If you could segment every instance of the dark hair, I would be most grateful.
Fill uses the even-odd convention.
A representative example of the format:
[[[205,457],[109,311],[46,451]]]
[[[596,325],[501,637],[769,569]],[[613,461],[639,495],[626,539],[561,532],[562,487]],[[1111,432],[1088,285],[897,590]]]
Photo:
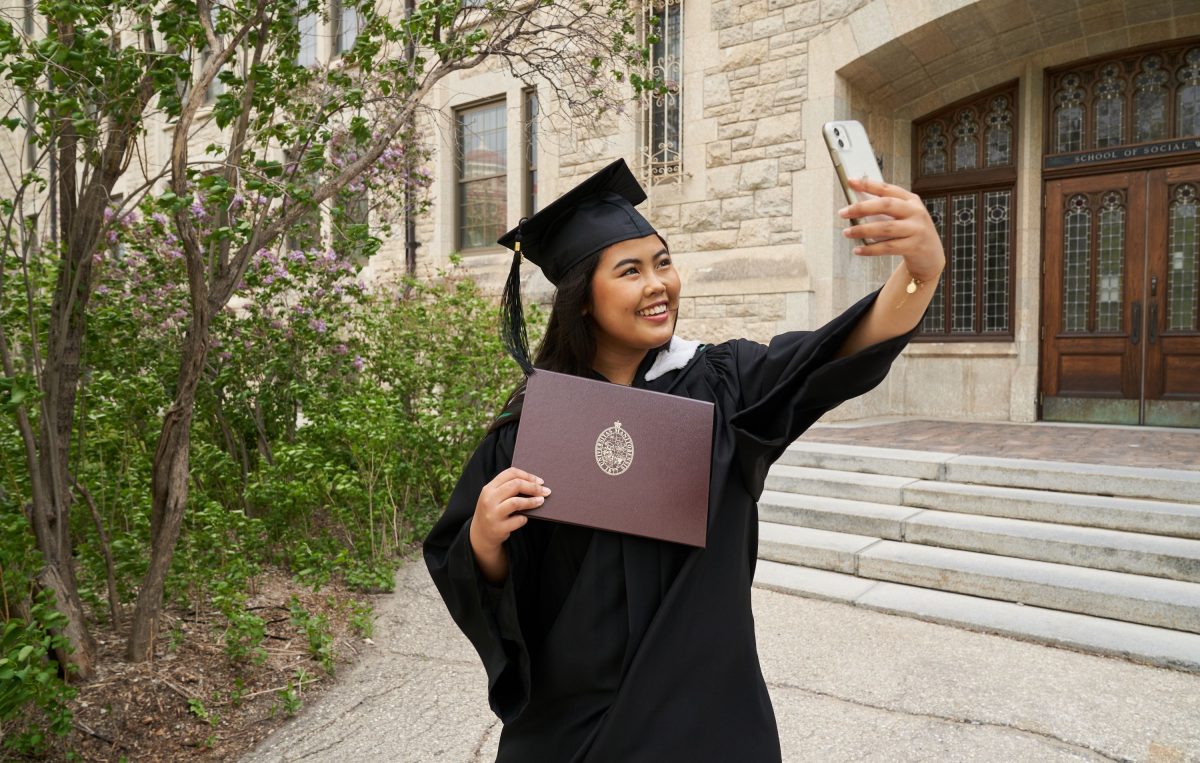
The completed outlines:
[[[590,312],[585,313],[585,309],[590,307],[592,292],[591,283],[601,255],[597,252],[572,267],[557,285],[545,334],[538,348],[534,362],[534,368],[581,376],[590,375],[596,349],[595,324]],[[489,427],[489,432],[502,425],[517,421],[520,416],[525,385],[524,379],[510,395],[501,412]]]

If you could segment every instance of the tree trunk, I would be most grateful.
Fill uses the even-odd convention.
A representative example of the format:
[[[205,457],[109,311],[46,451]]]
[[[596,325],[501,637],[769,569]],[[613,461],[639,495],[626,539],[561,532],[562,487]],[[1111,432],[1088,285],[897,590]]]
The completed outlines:
[[[153,461],[150,563],[138,595],[127,646],[127,658],[135,663],[153,659],[155,638],[158,632],[165,581],[173,557],[188,499],[190,429],[193,417],[196,390],[201,377],[207,349],[209,328],[209,308],[203,303],[199,305],[194,304],[193,320],[184,343],[175,399],[164,417],[163,426]]]
[[[64,580],[56,567],[48,565],[39,572],[35,580],[35,585],[38,590],[51,589],[55,595],[55,607],[66,619],[66,624],[60,634],[66,637],[69,645],[55,649],[55,657],[66,672],[69,666],[75,666],[74,677],[84,680],[91,678],[94,674],[94,643],[86,628],[82,604],[75,590],[74,583]],[[80,645],[87,645],[87,649],[80,649]],[[68,671],[66,676],[72,676],[72,672]]]

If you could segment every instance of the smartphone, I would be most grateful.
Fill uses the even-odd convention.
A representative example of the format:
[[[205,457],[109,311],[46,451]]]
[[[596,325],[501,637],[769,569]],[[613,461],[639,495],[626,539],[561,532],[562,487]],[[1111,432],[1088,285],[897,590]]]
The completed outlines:
[[[873,198],[873,194],[856,192],[848,185],[848,178],[864,178],[884,182],[875,154],[871,146],[865,129],[861,123],[855,120],[826,122],[821,130],[847,201],[851,204]],[[850,219],[853,224],[893,219],[885,215],[873,215],[862,219]],[[869,244],[883,239],[868,239],[862,240]]]

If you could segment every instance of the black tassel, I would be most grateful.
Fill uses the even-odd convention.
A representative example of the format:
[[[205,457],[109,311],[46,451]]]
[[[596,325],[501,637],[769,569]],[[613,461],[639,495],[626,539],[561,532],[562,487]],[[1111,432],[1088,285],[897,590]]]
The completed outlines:
[[[501,337],[505,348],[518,364],[526,376],[531,375],[534,370],[529,351],[527,331],[524,319],[520,291],[520,267],[522,260],[521,248],[522,234],[521,229],[525,222],[523,218],[518,226],[513,259],[503,292],[501,306]]]

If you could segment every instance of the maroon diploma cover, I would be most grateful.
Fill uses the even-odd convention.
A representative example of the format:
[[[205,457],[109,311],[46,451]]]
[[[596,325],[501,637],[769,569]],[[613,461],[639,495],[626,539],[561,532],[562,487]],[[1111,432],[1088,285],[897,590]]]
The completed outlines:
[[[701,547],[705,547],[714,404],[539,369],[528,379],[512,464],[543,479],[552,492],[541,507],[525,512],[530,516]]]

